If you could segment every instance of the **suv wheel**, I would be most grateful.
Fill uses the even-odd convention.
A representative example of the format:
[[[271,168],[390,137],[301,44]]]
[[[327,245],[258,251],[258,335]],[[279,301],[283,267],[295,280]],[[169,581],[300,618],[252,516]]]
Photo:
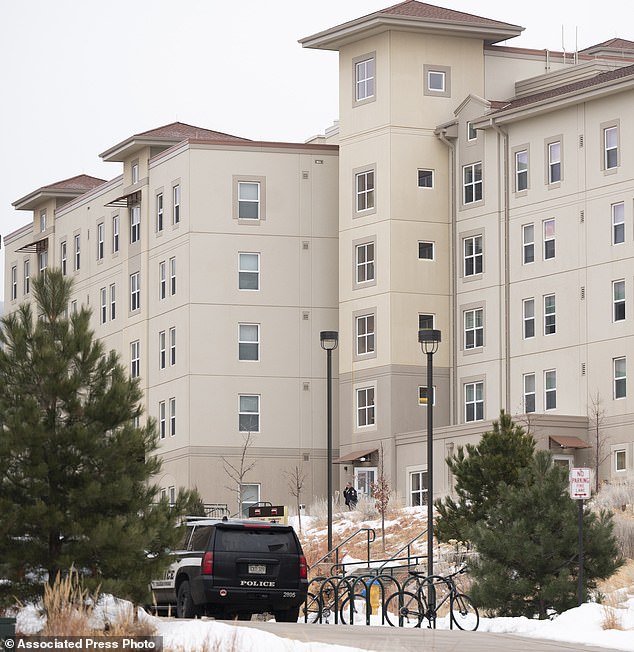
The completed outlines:
[[[276,622],[298,622],[300,607],[298,606],[287,610],[275,611],[274,615]]]
[[[188,581],[183,581],[180,585],[178,590],[177,599],[176,612],[177,618],[194,618],[197,614],[197,610],[194,604],[191,594],[189,583]]]

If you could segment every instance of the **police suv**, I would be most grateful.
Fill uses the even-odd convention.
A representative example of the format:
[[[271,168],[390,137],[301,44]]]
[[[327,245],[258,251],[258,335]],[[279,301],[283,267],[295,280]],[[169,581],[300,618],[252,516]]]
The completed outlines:
[[[174,561],[166,571],[163,579],[153,581],[149,584],[158,608],[175,607],[178,618],[189,618],[205,614],[220,618],[247,620],[255,613],[272,613],[279,622],[296,622],[307,593],[307,566],[298,537],[291,526],[251,520],[228,520],[225,516],[222,520],[207,518],[188,519],[185,535],[179,550],[173,552]]]

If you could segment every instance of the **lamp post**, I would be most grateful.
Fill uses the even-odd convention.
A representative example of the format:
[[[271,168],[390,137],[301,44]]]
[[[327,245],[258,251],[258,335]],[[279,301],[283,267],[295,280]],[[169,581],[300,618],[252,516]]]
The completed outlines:
[[[436,352],[441,339],[441,331],[432,329],[422,329],[417,332],[422,351],[427,357],[427,483],[427,506],[428,540],[427,554],[428,558],[428,576],[433,576],[433,403],[434,399],[433,382],[433,356]],[[430,586],[430,606],[432,601],[432,591]]]
[[[332,484],[333,480],[332,475],[332,457],[333,453],[332,430],[332,351],[337,348],[338,342],[338,331],[320,331],[320,338],[321,348],[327,351],[327,529],[327,543],[329,553],[332,549]]]

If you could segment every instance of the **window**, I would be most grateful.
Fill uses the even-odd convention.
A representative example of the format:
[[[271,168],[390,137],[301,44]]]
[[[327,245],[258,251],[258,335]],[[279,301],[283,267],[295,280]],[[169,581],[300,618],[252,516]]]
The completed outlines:
[[[544,377],[545,381],[544,383],[545,393],[545,409],[548,410],[555,409],[557,405],[556,374],[556,370],[545,371]]]
[[[259,333],[260,329],[259,324],[239,324],[239,360],[244,361],[259,361]]]
[[[428,496],[428,476],[427,471],[410,472],[410,505],[413,507],[426,505]]]
[[[133,311],[140,309],[140,272],[136,272],[130,275],[130,310]]]
[[[46,214],[46,210],[41,210],[40,213],[39,217],[40,221],[40,232],[42,232],[46,231],[47,225]]]
[[[369,242],[357,245],[355,248],[356,272],[356,282],[359,284],[370,282],[375,280],[375,246],[374,242]]]
[[[484,382],[473,382],[464,384],[465,394],[465,421],[470,422],[479,421],[484,419]]]
[[[557,183],[561,181],[561,141],[556,141],[548,144],[548,183],[551,184]]]
[[[106,287],[100,288],[100,323],[102,324],[106,323],[107,319],[107,292]]]
[[[356,210],[359,212],[370,210],[375,207],[375,187],[374,170],[369,170],[355,174],[356,200]]]
[[[625,320],[626,315],[625,294],[625,280],[620,280],[612,282],[613,304],[613,322]]]
[[[17,266],[13,265],[11,269],[11,299],[13,300],[17,299],[17,288],[18,284],[17,277]]]
[[[166,435],[166,406],[165,401],[159,401],[159,427],[160,439],[165,439]]]
[[[38,266],[40,275],[46,272],[47,267],[48,255],[48,251],[43,251],[38,254]]]
[[[164,227],[163,196],[164,194],[160,193],[156,195],[156,232],[162,232]]]
[[[67,273],[67,245],[65,240],[60,243],[60,265],[62,273],[65,276]]]
[[[99,223],[97,226],[97,260],[103,260],[104,256],[105,230],[105,226],[104,223]]]
[[[363,315],[356,318],[356,354],[359,356],[375,352],[375,318],[374,314],[369,314],[367,315]]]
[[[167,281],[166,274],[167,274],[165,261],[161,261],[159,264],[159,299],[162,300],[166,298],[167,286]]]
[[[527,190],[528,186],[528,150],[523,150],[515,153],[515,172],[516,192],[521,192]]]
[[[425,169],[418,169],[418,187],[423,188],[433,188],[434,182],[434,174],[433,170]]]
[[[175,366],[176,362],[176,327],[171,327],[169,331],[170,351],[170,366]]]
[[[613,367],[614,387],[613,391],[615,400],[626,397],[626,358],[623,357],[613,359]]]
[[[534,231],[534,224],[529,224],[522,227],[523,251],[523,264],[528,264],[533,263],[535,258]]]
[[[446,77],[445,72],[439,71],[429,70],[427,74],[427,90],[435,92],[445,92],[445,81]]]
[[[80,235],[78,234],[74,236],[74,270],[76,271],[80,270],[81,258],[81,252]]]
[[[164,330],[159,332],[159,369],[166,369],[166,333]]]
[[[238,182],[238,219],[252,219],[256,220],[260,219],[260,182]]]
[[[604,165],[606,170],[613,169],[618,166],[618,129],[616,126],[612,126],[604,129]]]
[[[113,320],[116,318],[116,288],[115,284],[110,284],[110,319]]]
[[[478,236],[470,237],[463,239],[464,247],[464,276],[469,276],[481,274],[483,269],[482,236],[478,235]]]
[[[170,432],[170,436],[172,437],[176,436],[176,399],[177,398],[173,397],[169,399],[169,412]]]
[[[181,196],[181,192],[180,185],[175,185],[172,190],[173,198],[173,224],[175,225],[180,222],[180,212]]]
[[[625,242],[625,227],[624,204],[622,201],[611,206],[612,220],[612,240],[613,244],[620,244]]]
[[[533,413],[536,411],[535,400],[535,373],[525,374],[523,377],[524,406],[525,413]]]
[[[359,428],[374,425],[375,421],[375,387],[365,387],[356,390],[357,402],[357,427]]]
[[[543,250],[544,260],[546,260],[555,258],[555,219],[548,219],[543,222]]]
[[[467,140],[469,141],[473,141],[477,139],[477,131],[474,127],[472,122],[468,121],[466,127],[467,125]]]
[[[419,259],[429,260],[433,260],[435,253],[435,247],[433,242],[419,241],[418,246],[418,255]]]
[[[418,386],[418,402],[420,406],[427,406],[429,399],[429,392],[427,386]],[[433,385],[431,394],[432,396],[432,406],[436,404],[435,398],[436,394],[436,387]]]
[[[627,467],[627,458],[625,449],[619,449],[614,451],[615,471],[618,472],[626,471]]]
[[[239,431],[244,432],[260,432],[260,395],[239,395]]]
[[[419,314],[418,319],[418,330],[430,330],[434,329],[434,315],[430,314]]]
[[[535,302],[533,298],[523,300],[523,336],[525,340],[535,336]]]
[[[242,518],[246,519],[249,515],[249,508],[260,502],[260,485],[253,483],[240,484],[240,513]]]
[[[138,162],[134,162],[131,167],[131,183],[134,184],[138,183],[139,179],[139,166]]]
[[[140,206],[137,205],[130,208],[130,244],[135,243],[140,241],[140,230],[141,226],[140,221]]]
[[[71,314],[77,314],[77,300],[72,300],[70,305],[71,307]]]
[[[483,309],[477,309],[473,310],[468,310],[464,312],[464,323],[465,349],[471,349],[478,348],[483,346],[483,336],[484,332],[483,319]]]
[[[482,200],[483,183],[482,180],[482,162],[463,166],[463,203],[466,204],[473,203]]]
[[[119,237],[120,231],[120,220],[119,215],[115,215],[117,216],[113,216],[112,222],[113,230],[113,234],[112,249],[113,253],[119,252],[119,245],[120,241]]]
[[[130,349],[131,353],[130,354],[131,361],[130,374],[131,378],[135,378],[140,376],[140,340],[136,340],[131,342]]]
[[[369,57],[355,63],[355,99],[357,102],[374,97],[375,91],[375,61],[374,57]]]
[[[259,290],[260,260],[260,253],[239,253],[239,290]]]
[[[30,260],[25,258],[23,265],[23,282],[24,294],[28,294],[30,291]]]
[[[176,295],[176,258],[172,257],[169,261],[170,269],[170,291],[171,295]]]
[[[555,295],[544,296],[544,335],[554,334],[556,331],[556,306]]]

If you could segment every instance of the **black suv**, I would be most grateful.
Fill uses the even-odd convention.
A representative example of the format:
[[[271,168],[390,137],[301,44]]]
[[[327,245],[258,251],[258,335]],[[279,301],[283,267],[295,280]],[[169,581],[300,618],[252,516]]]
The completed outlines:
[[[307,592],[307,566],[298,537],[291,526],[248,520],[236,520],[200,518],[188,520],[185,536],[179,550],[174,552],[175,560],[167,570],[163,579],[152,581],[150,586],[158,607],[175,606],[178,618],[189,618],[205,614],[220,618],[247,620],[255,613],[272,613],[277,621],[290,622],[297,621],[300,607],[305,600]]]

